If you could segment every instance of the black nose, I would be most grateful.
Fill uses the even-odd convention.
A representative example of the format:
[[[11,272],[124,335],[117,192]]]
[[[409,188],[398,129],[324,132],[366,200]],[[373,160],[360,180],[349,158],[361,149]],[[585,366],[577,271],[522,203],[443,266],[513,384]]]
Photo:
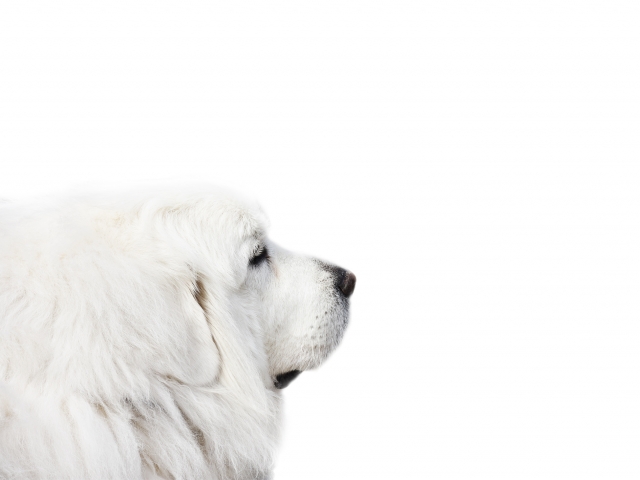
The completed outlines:
[[[356,277],[353,273],[339,267],[336,272],[336,287],[348,298],[353,292],[355,288],[356,281]]]

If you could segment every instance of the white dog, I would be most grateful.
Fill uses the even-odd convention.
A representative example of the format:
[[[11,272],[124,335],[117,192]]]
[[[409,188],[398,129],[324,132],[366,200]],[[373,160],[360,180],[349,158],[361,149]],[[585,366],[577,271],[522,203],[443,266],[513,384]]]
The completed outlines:
[[[348,320],[348,299],[355,286],[355,275],[340,268],[288,252],[266,239],[266,218],[256,204],[216,189],[53,200],[44,205],[0,205],[0,479],[269,479],[278,440],[280,391],[300,372],[320,365],[341,340]]]

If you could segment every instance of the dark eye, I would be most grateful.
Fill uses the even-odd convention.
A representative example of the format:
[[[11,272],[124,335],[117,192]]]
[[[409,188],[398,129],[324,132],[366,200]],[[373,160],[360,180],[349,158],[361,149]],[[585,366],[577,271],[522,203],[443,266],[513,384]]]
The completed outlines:
[[[252,258],[250,259],[249,264],[252,266],[256,266],[262,263],[267,260],[268,260],[269,256],[266,246],[260,246],[255,252]]]

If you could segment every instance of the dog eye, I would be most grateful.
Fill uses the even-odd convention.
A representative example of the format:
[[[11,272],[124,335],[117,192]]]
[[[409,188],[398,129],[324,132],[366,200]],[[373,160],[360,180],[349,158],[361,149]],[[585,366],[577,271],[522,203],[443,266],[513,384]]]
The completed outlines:
[[[267,260],[268,260],[269,256],[266,246],[263,246],[256,250],[256,251],[251,259],[250,258],[249,264],[252,266],[256,266],[262,263]]]

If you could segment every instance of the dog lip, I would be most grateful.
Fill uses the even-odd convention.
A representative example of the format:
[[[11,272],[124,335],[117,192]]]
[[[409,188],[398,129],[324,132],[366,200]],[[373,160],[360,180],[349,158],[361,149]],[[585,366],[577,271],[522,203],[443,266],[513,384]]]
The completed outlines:
[[[276,381],[275,379],[274,386],[278,389],[283,389],[287,387],[302,371],[297,370],[293,370],[276,376]]]

